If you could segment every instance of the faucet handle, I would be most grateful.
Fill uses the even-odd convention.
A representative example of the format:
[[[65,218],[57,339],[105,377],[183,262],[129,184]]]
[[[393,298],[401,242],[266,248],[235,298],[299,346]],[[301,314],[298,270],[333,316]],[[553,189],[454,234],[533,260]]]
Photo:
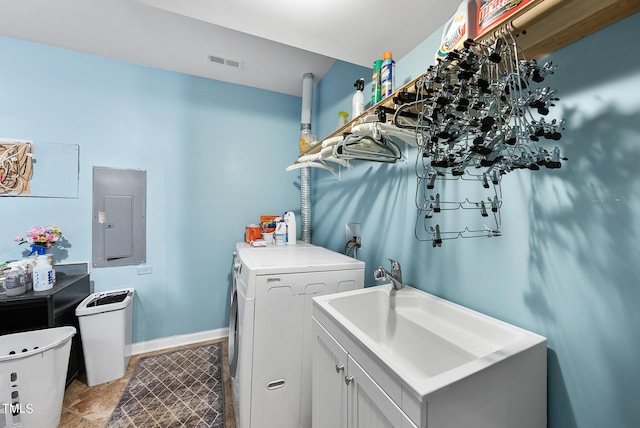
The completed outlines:
[[[374,279],[377,281],[381,281],[385,279],[385,270],[381,265],[374,270]]]

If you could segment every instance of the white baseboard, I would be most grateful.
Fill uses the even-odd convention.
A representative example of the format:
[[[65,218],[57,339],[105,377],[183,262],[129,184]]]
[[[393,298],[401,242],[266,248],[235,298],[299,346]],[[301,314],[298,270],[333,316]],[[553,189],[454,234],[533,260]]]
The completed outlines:
[[[228,328],[219,328],[221,329],[211,330],[188,334],[182,335],[178,335],[141,342],[132,343],[131,351],[132,355],[141,354],[154,351],[162,350],[185,345],[228,337]]]

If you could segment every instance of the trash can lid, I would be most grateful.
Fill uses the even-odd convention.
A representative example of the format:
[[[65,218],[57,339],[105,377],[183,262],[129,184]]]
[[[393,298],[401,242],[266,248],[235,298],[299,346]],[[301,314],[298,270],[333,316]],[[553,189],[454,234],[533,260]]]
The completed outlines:
[[[96,296],[87,303],[87,307],[91,307],[104,305],[109,304],[120,303],[125,300],[129,293],[125,291],[120,293],[102,296]]]
[[[134,293],[134,288],[128,288],[126,289],[113,290],[111,291],[94,293],[85,298],[77,307],[75,312],[76,316],[82,316],[108,312],[123,309],[129,305],[132,301]]]

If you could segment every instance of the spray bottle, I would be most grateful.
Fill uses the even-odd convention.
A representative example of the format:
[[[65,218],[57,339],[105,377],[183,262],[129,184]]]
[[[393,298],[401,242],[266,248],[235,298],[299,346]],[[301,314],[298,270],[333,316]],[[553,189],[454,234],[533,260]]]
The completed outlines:
[[[384,99],[392,94],[396,88],[395,83],[395,62],[392,57],[392,53],[388,51],[383,54],[383,60],[381,68],[381,98]]]
[[[53,270],[49,261],[46,255],[39,255],[36,259],[36,264],[32,271],[33,281],[33,291],[44,291],[52,288],[54,283],[53,274]]]
[[[373,65],[372,74],[372,95],[371,104],[372,106],[380,101],[381,101],[381,72],[382,60],[376,60]]]
[[[352,98],[352,112],[351,116],[353,120],[354,119],[359,116],[364,112],[364,95],[362,91],[364,90],[364,78],[359,78],[354,84],[356,91]]]

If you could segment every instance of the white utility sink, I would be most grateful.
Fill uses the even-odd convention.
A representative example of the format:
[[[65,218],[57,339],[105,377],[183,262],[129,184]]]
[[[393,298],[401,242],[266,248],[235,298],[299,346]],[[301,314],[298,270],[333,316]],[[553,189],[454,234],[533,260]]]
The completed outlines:
[[[489,403],[488,412],[526,412],[520,417],[541,421],[535,424],[517,426],[542,426],[546,421],[546,338],[408,286],[396,290],[389,284],[343,293],[314,297],[314,317],[353,355],[369,372],[383,372],[391,378],[390,384],[397,383],[399,387],[395,401],[420,426],[427,426],[427,420],[433,424],[452,422],[446,415],[457,414],[459,426],[465,426],[463,412],[479,406],[482,415],[481,402]],[[474,426],[484,426],[476,414],[467,416]],[[441,416],[433,406],[437,402],[446,405]],[[394,393],[392,384],[387,392],[393,398]],[[499,401],[504,401],[505,409],[501,410]]]

